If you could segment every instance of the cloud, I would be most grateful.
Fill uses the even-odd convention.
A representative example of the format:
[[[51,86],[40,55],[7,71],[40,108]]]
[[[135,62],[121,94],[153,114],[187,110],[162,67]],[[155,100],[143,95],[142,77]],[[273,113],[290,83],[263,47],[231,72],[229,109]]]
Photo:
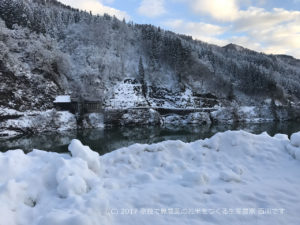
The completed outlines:
[[[147,17],[152,18],[158,17],[166,13],[166,11],[164,7],[164,0],[142,0],[142,1],[138,9],[137,10],[139,14]]]
[[[296,57],[300,58],[300,11],[292,11],[283,9],[279,9],[275,8],[271,11],[267,11],[264,9],[252,7],[244,11],[240,11],[237,19],[232,24],[232,33],[242,33],[249,38],[247,41],[243,40],[242,43],[247,47],[251,48],[255,50],[263,51],[267,53],[278,54],[291,54]],[[241,44],[241,38],[237,38],[235,43]],[[253,43],[257,43],[254,46]]]
[[[244,31],[254,29],[256,30],[267,29],[271,28],[276,25],[294,21],[300,19],[300,11],[290,11],[282,9],[275,8],[271,11],[267,11],[261,8],[251,7],[246,10],[242,11],[239,11],[239,15],[238,16],[234,22],[235,29],[239,31]]]
[[[195,23],[197,22],[188,22],[183,20],[177,19],[173,20],[169,20],[164,22],[163,25],[179,33],[185,34],[187,35],[191,35],[196,39],[204,41],[215,44],[222,45],[226,44],[227,42],[223,40],[217,38],[216,36],[223,34],[227,29],[227,28],[219,26],[201,22]]]
[[[58,0],[65,4],[79,9],[88,11],[92,11],[93,14],[98,14],[102,15],[105,13],[112,15],[115,15],[117,18],[122,19],[124,18],[129,19],[130,17],[126,12],[110,7],[104,5],[104,4],[97,0]],[[114,1],[112,0],[102,0],[106,3],[111,3]]]
[[[204,13],[209,15],[215,19],[223,21],[231,21],[235,19],[237,17],[238,13],[238,5],[237,0],[184,0],[187,1],[192,10],[196,13]]]
[[[211,43],[221,45],[229,43],[235,43],[254,50],[268,53],[279,54],[290,54],[300,59],[300,11],[281,9],[283,8],[275,8],[268,10],[253,5],[254,1],[258,5],[264,4],[266,0],[258,0],[252,1],[244,0],[175,0],[178,2],[184,3],[203,20],[199,23],[179,20],[168,21],[165,25],[177,32],[191,35],[196,38]],[[209,24],[205,23],[208,17],[203,17],[203,14],[210,16]]]
[[[116,1],[114,0],[103,0],[101,1],[105,4],[111,4]]]

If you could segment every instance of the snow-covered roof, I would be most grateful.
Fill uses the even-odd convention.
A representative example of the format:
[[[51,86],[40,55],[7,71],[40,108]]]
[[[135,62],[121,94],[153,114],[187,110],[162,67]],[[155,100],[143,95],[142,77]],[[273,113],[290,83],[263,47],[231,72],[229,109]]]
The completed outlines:
[[[68,95],[60,95],[62,96],[57,96],[54,102],[55,103],[70,103],[71,101],[71,97]]]

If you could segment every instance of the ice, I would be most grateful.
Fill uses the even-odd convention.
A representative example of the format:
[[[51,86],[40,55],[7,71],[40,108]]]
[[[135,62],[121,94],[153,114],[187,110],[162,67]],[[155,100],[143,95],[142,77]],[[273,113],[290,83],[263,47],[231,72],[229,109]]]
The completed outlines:
[[[300,185],[299,173],[300,169],[299,156],[299,133],[293,134],[290,141],[286,135],[278,134],[272,137],[265,133],[255,135],[242,131],[229,131],[215,135],[211,138],[190,143],[178,141],[167,141],[151,145],[139,144],[117,150],[102,156],[85,146],[78,140],[73,140],[69,146],[70,154],[61,154],[35,150],[27,154],[21,150],[17,150],[0,153],[0,215],[0,225],[15,225],[19,224],[30,225],[97,225],[101,224],[110,225],[128,224],[133,225],[146,224],[202,224],[206,225],[217,224],[253,224],[264,225],[299,224],[300,194],[298,190]],[[220,210],[219,214],[207,214],[208,209]],[[277,210],[270,214],[260,214],[268,209]],[[197,209],[203,209],[205,213],[195,213]],[[185,210],[191,210],[192,214],[187,214]]]

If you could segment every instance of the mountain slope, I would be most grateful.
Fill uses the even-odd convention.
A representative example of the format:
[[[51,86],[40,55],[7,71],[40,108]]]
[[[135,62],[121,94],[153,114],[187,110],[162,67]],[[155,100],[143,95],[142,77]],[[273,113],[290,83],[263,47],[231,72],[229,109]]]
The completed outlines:
[[[260,53],[232,44],[220,47],[195,40],[188,36],[180,35],[149,25],[140,25],[121,21],[108,15],[100,16],[94,16],[89,13],[77,10],[53,0],[0,0],[0,37],[1,53],[0,57],[1,89],[0,106],[20,110],[45,110],[53,107],[52,102],[56,95],[63,94],[71,94],[79,97],[97,99],[102,100],[104,108],[126,108],[127,102],[132,102],[127,106],[160,107],[176,108],[227,107],[244,106],[268,107],[283,105],[293,107],[298,103],[300,96],[300,61],[289,56],[279,55],[268,55]],[[206,99],[212,100],[210,104],[205,104]]]

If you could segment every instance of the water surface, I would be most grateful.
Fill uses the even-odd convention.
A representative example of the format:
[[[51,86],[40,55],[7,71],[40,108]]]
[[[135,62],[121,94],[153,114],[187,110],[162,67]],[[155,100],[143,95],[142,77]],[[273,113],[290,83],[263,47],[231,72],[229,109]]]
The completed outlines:
[[[79,139],[84,144],[90,146],[90,148],[98,152],[102,155],[122,147],[126,147],[135,143],[146,143],[148,144],[155,143],[167,140],[181,140],[185,142],[191,142],[200,139],[208,138],[219,132],[223,132],[227,130],[244,130],[252,133],[259,134],[266,131],[268,133],[272,136],[277,133],[282,133],[290,135],[295,132],[300,131],[300,122],[269,122],[271,123],[251,124],[239,124],[229,125],[223,124],[208,126],[176,126],[160,127],[156,126],[148,127],[117,127],[101,129],[95,129],[72,131],[61,133],[45,133],[37,135],[26,136],[7,140],[0,140],[0,151],[4,152],[5,151],[15,149],[22,149],[27,152],[31,151],[33,149],[38,149],[56,152],[68,152],[67,147],[72,139]]]

